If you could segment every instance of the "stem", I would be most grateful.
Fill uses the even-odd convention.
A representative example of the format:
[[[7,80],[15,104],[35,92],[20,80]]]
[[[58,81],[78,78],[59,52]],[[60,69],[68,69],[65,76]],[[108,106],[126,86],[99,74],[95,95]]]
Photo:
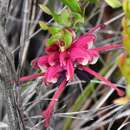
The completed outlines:
[[[121,14],[113,18],[106,22],[105,23],[96,25],[95,27],[91,29],[88,33],[93,33],[98,31],[111,23],[120,18],[124,16],[124,13],[121,13]]]
[[[22,29],[20,39],[20,46],[21,46],[19,54],[19,63],[17,73],[18,73],[18,77],[20,77],[20,74],[25,63],[27,55],[27,53],[29,45],[30,42],[25,40],[27,39],[27,38],[29,34],[29,23],[26,21],[28,21],[30,16],[30,11],[29,13],[30,9],[30,0],[24,0],[23,4],[24,2],[23,11],[24,9],[22,16],[23,14]]]
[[[104,25],[108,25],[115,21],[116,20],[124,16],[126,14],[124,12],[122,13],[117,16],[113,18],[108,21],[105,22]]]

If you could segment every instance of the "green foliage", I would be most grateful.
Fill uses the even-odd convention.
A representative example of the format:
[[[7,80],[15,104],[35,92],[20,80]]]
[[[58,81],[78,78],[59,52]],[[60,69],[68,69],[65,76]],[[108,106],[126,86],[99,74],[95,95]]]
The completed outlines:
[[[130,1],[126,0],[124,0],[123,3],[123,7],[124,11],[127,16],[129,21],[130,21]]]
[[[39,20],[39,24],[41,28],[41,29],[46,30],[48,30],[52,35],[57,33],[61,31],[61,28],[59,27],[53,26],[49,26],[46,22],[40,21]]]
[[[63,26],[69,27],[71,24],[70,18],[70,14],[69,9],[68,11],[67,9],[63,11],[59,14],[55,12],[52,13],[52,15],[56,23],[57,22],[58,24],[65,25]]]
[[[130,27],[128,21],[128,20],[125,16],[122,20],[123,31],[122,35],[123,33],[123,44],[126,50],[129,54],[130,56],[130,50],[129,52],[130,48]]]
[[[39,6],[43,12],[47,13],[48,15],[52,15],[52,13],[50,9],[45,5],[43,4],[39,4]]]
[[[123,30],[122,34],[123,36],[123,44],[126,51],[126,53],[124,53],[119,57],[118,64],[122,73],[126,79],[127,81],[128,86],[126,90],[127,95],[130,99],[130,1],[128,0],[123,0],[123,8],[125,15],[122,20],[122,24]]]
[[[105,0],[107,4],[113,8],[116,8],[121,7],[121,2],[118,0]]]
[[[72,36],[71,32],[70,32],[66,29],[63,28],[62,30],[60,27],[52,26],[48,25],[46,22],[40,21],[39,23],[40,27],[44,30],[48,30],[51,34],[51,36],[48,40],[48,45],[50,46],[56,43],[57,42],[64,42],[64,47],[67,48],[71,45],[72,40]],[[56,23],[64,26],[67,27],[71,25],[70,16],[68,10],[66,10],[64,11],[59,14],[52,12],[51,13]],[[81,18],[80,16],[79,18]],[[78,18],[77,19],[78,21]]]
[[[60,32],[61,30],[61,28],[60,27],[52,26],[48,28],[48,30],[52,35],[56,35],[55,34]]]
[[[68,48],[71,45],[72,41],[72,36],[71,32],[66,28],[70,27],[69,28],[71,27],[77,29],[77,28],[79,24],[80,23],[84,23],[84,18],[81,13],[81,10],[79,2],[76,0],[71,0],[73,1],[67,0],[62,0],[63,3],[69,7],[65,9],[62,12],[58,13],[54,10],[50,10],[46,5],[39,5],[39,6],[42,10],[43,12],[47,13],[47,14],[52,16],[54,20],[54,24],[52,25],[47,25],[49,24],[43,21],[40,21],[39,23],[40,27],[44,30],[47,30],[51,35],[49,39],[48,40],[48,45],[50,46],[56,43],[63,42],[64,48]]]
[[[51,36],[48,40],[48,44],[49,46],[55,44],[56,42],[60,42],[58,41],[62,39],[62,33],[60,32],[58,33],[57,33]]]
[[[130,2],[129,4],[128,0],[124,0],[123,3],[123,7],[125,14],[125,16],[122,20],[123,34],[123,43],[125,48],[129,54],[130,56],[130,50],[129,52],[130,48]]]
[[[40,24],[41,29],[46,30],[48,30],[48,24],[42,21],[39,21],[39,26]]]
[[[79,13],[73,12],[73,15],[74,27],[76,27],[78,23],[84,23],[84,17]]]
[[[71,45],[72,39],[72,35],[70,31],[66,30],[65,29],[63,37],[65,44],[66,49],[67,48]]]
[[[64,47],[67,48],[71,45],[72,40],[72,36],[71,32],[66,29],[65,30],[61,30],[56,33],[49,38],[48,40],[48,44],[51,45],[55,44],[57,42],[58,43],[59,42],[63,42],[64,43]]]
[[[67,9],[63,11],[60,13],[56,13],[55,11],[51,11],[46,5],[42,4],[43,5],[40,4],[39,6],[42,10],[43,12],[47,13],[47,14],[52,16],[53,17],[55,22],[57,22],[57,23],[68,27],[69,26],[71,25],[70,17],[70,13]]]
[[[122,73],[126,79],[127,81],[127,83],[129,87],[127,87],[126,92],[127,92],[127,96],[130,97],[130,87],[129,89],[130,85],[130,76],[129,78],[130,74],[130,57],[126,54],[128,53],[125,53],[121,54],[121,55],[118,59],[118,64]]]
[[[126,91],[127,96],[130,97],[130,86],[128,84]]]
[[[81,9],[79,4],[77,0],[61,0],[64,4],[68,6],[73,12],[76,12],[81,13]]]

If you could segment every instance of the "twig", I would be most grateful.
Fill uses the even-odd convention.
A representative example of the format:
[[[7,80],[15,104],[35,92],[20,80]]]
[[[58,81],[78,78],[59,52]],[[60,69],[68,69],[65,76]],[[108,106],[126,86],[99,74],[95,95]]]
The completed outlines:
[[[124,16],[125,13],[124,12],[115,17],[104,23],[106,25],[108,25],[117,20]]]
[[[15,84],[11,84],[11,80],[12,81],[16,79],[16,75],[15,74],[13,65],[11,56],[9,52],[6,47],[6,49],[1,45],[7,44],[7,42],[5,36],[3,32],[4,32],[0,24],[0,56],[1,54],[0,63],[0,81],[2,82],[1,87],[1,88],[6,91],[3,91],[3,92],[5,96],[6,104],[8,109],[7,109],[9,121],[10,126],[10,130],[21,130],[21,128],[19,122],[20,121],[19,116],[17,109],[16,96],[16,91],[15,93],[13,89],[15,86],[13,85]],[[10,89],[8,88],[12,88],[12,89]]]
[[[28,37],[29,31],[29,24],[25,21],[29,20],[30,14],[29,13],[30,9],[29,11],[30,6],[29,3],[30,5],[30,0],[25,0],[24,3],[24,7],[23,11],[24,9],[23,15],[23,19],[22,30],[20,40],[20,45],[21,47],[19,55],[19,64],[18,71],[17,72],[19,77],[22,68],[24,64],[27,54],[27,50],[29,45],[29,40],[27,43],[26,38]]]

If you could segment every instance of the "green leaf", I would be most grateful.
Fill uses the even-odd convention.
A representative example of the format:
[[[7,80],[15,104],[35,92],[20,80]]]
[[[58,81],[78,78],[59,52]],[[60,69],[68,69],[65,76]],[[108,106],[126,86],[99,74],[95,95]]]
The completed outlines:
[[[79,4],[77,0],[62,0],[63,3],[69,7],[72,11],[77,12],[81,12],[81,9]]]
[[[72,35],[70,31],[66,30],[65,29],[63,37],[65,44],[65,48],[67,48],[71,45],[72,41]]]
[[[49,27],[48,27],[47,23],[43,22],[44,21],[39,21],[39,23],[40,27],[44,30],[48,30]]]
[[[130,20],[130,2],[128,0],[124,0],[123,3],[123,8],[125,13],[129,20]]]
[[[118,0],[105,0],[107,4],[113,8],[116,8],[121,7],[121,2]]]
[[[51,36],[48,40],[48,45],[51,46],[52,45],[56,43],[54,42],[60,41],[58,40],[62,39],[62,34],[63,36],[62,32],[58,32],[60,33],[56,33],[56,34]]]
[[[49,26],[48,31],[53,35],[60,32],[61,30],[61,28],[53,26],[51,27],[50,28]]]
[[[57,39],[54,37],[50,37],[48,40],[48,45],[50,46],[54,44],[55,44],[55,42],[59,39]]]
[[[73,11],[73,16],[74,26],[75,26],[79,23],[84,23],[84,18],[81,14],[74,12]]]
[[[43,4],[39,4],[39,6],[43,12],[47,13],[48,15],[52,15],[52,13],[50,9],[45,5]]]
[[[53,13],[52,15],[55,21],[60,24],[63,25],[67,26],[68,28],[71,24],[70,17],[70,12],[68,10],[64,10],[64,11],[59,14],[58,14],[54,12]]]
[[[39,23],[40,27],[44,30],[47,30],[53,35],[61,31],[61,28],[54,26],[48,26],[48,24],[47,23],[43,21],[39,21]]]
[[[48,45],[50,46],[54,44],[59,41],[64,41],[65,45],[65,48],[67,48],[71,45],[72,41],[72,36],[71,32],[66,29],[65,30],[61,30],[57,33],[56,33],[49,38],[48,41]]]

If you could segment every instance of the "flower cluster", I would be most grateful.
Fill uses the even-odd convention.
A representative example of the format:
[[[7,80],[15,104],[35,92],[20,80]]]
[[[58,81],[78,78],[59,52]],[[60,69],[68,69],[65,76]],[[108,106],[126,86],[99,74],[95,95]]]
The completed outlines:
[[[112,88],[116,90],[119,95],[122,96],[123,92],[116,87],[115,85],[99,74],[87,67],[87,65],[91,64],[95,64],[99,58],[99,52],[115,48],[120,48],[123,46],[119,45],[109,45],[98,48],[93,48],[93,43],[95,42],[96,38],[95,34],[94,33],[98,30],[102,28],[102,25],[98,25],[87,33],[77,38],[75,38],[75,34],[73,30],[68,30],[71,32],[73,40],[72,43],[69,48],[65,49],[63,41],[58,41],[54,44],[50,46],[45,49],[45,55],[35,59],[32,61],[32,65],[34,69],[40,69],[41,73],[30,75],[32,76],[23,77],[19,80],[23,81],[32,79],[41,76],[44,78],[44,81],[47,85],[56,83],[59,78],[63,76],[65,78],[61,83],[57,90],[52,98],[52,100],[49,105],[47,109],[43,112],[43,115],[45,119],[45,127],[48,127],[49,125],[50,120],[55,103],[58,98],[63,91],[67,82],[73,80],[75,68],[77,68],[85,71],[89,73],[105,83]]]

